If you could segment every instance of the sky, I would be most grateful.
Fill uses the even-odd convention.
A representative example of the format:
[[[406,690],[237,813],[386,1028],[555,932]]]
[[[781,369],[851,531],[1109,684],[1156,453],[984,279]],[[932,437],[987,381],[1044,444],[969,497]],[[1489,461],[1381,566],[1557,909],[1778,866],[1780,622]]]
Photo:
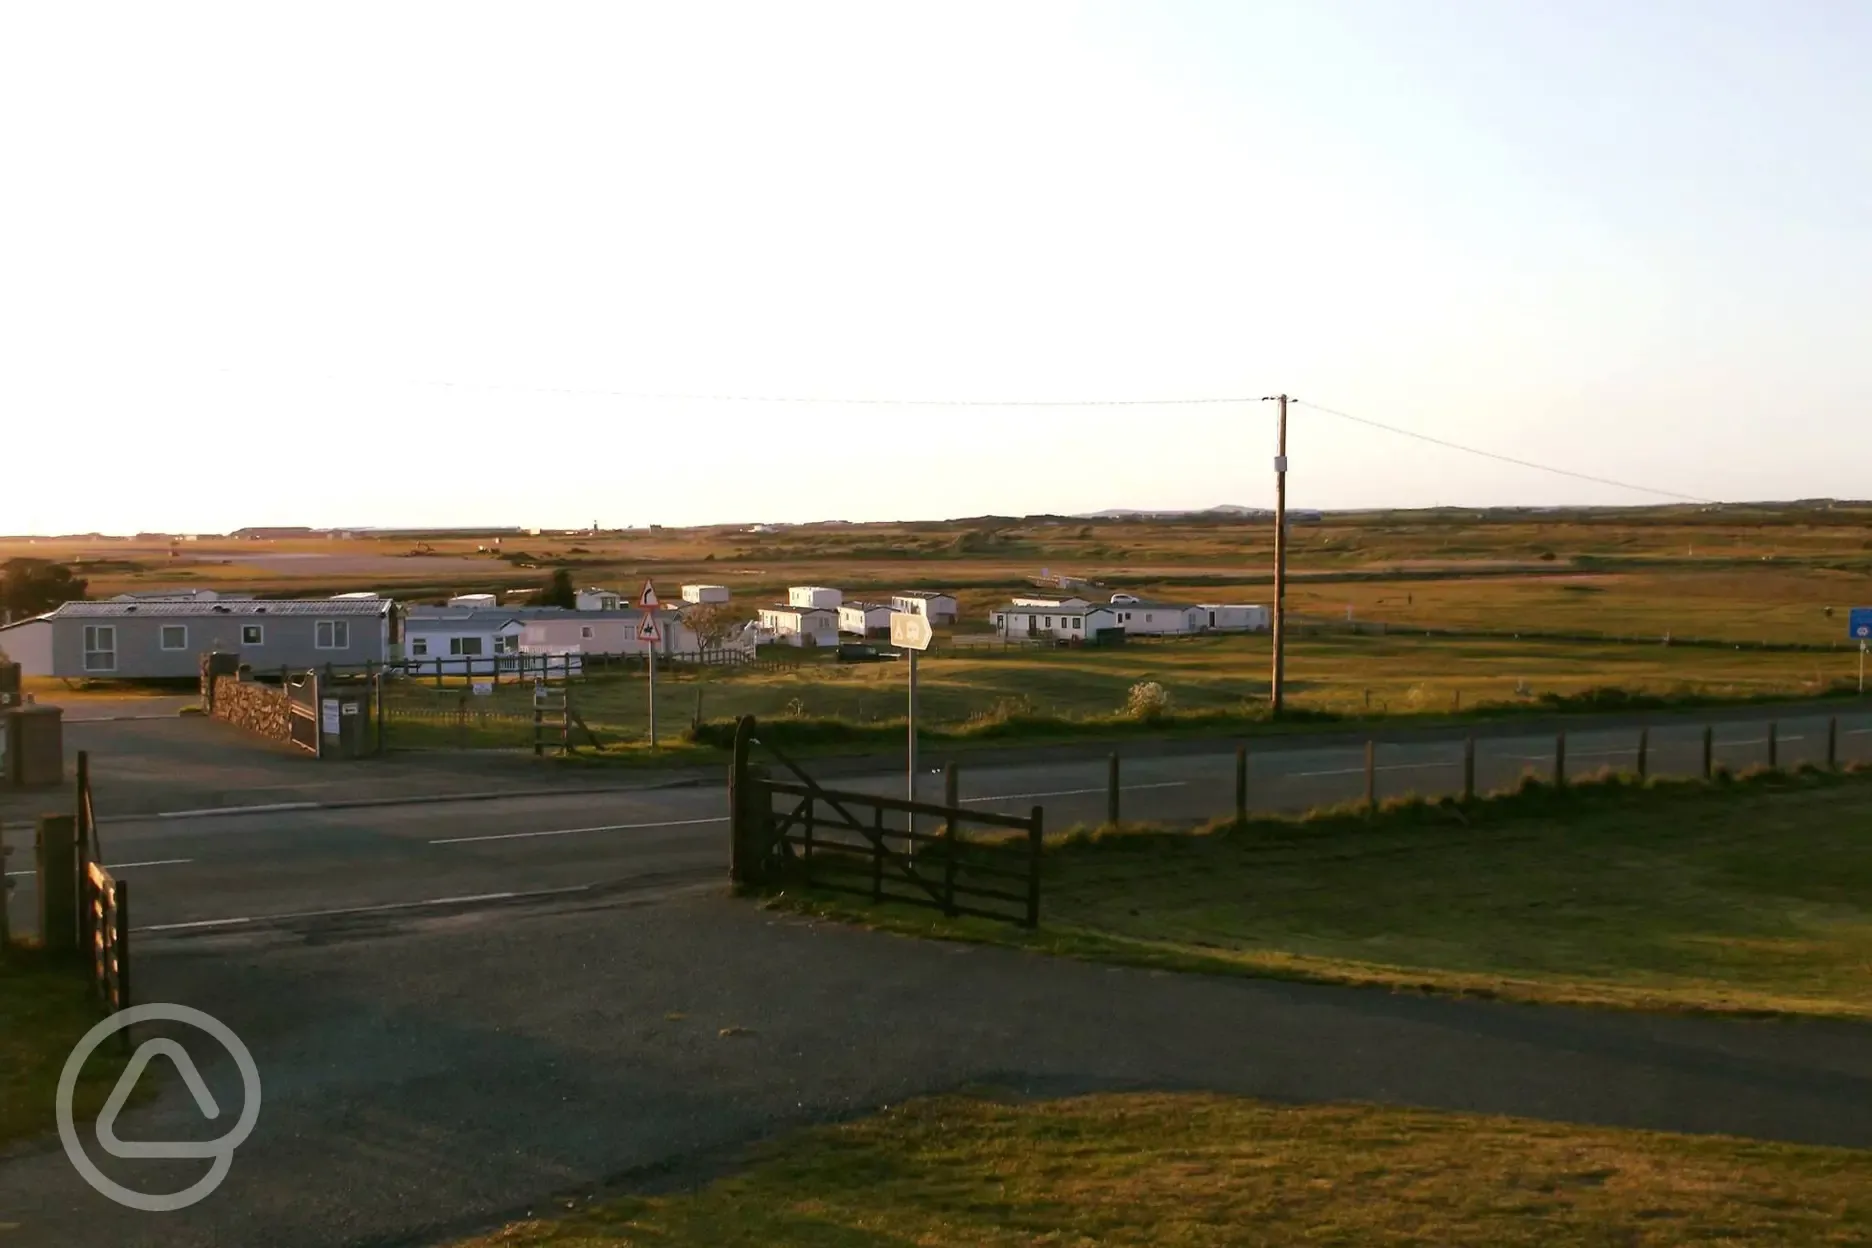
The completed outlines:
[[[1295,507],[1639,503],[1664,497],[1511,466],[1336,418],[1326,408],[1543,464],[1706,500],[1872,495],[1872,5],[1714,0],[1313,0],[1130,4],[872,3],[11,5],[0,11],[0,532],[223,531],[245,525],[558,525],[886,519],[1272,503],[1275,392],[1304,400],[1291,410],[1289,497]],[[1239,404],[1115,404],[1234,397]]]

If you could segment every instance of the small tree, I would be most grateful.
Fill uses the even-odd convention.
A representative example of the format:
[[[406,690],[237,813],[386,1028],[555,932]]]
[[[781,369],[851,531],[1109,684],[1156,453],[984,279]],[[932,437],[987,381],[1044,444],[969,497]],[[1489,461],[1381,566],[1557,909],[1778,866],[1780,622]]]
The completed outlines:
[[[539,605],[571,609],[577,606],[577,593],[570,571],[565,568],[558,568],[553,571],[545,587],[541,592],[538,601]]]
[[[682,621],[696,636],[702,650],[719,650],[744,627],[745,619],[728,603],[701,603],[688,606],[682,613]]]
[[[51,610],[68,601],[83,600],[87,586],[86,580],[74,576],[68,566],[36,558],[18,557],[0,563],[0,612],[15,618],[40,614]]]

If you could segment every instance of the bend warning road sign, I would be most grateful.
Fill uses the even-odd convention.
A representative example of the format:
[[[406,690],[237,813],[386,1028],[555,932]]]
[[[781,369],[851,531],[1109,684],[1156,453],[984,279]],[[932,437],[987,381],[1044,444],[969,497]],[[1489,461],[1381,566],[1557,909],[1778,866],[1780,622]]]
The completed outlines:
[[[927,618],[920,614],[897,612],[890,616],[891,642],[893,646],[920,651],[928,649],[933,636],[932,628]]]
[[[646,581],[640,599],[640,605],[645,608],[654,608],[658,606],[658,599],[652,582]]]
[[[638,640],[649,642],[656,642],[660,640],[660,630],[656,616],[652,613],[646,613],[641,620],[637,633]]]

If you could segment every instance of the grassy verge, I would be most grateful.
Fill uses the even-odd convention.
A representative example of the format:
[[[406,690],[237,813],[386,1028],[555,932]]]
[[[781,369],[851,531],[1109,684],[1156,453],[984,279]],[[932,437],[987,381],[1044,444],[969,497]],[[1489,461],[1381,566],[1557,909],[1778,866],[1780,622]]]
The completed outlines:
[[[17,947],[0,955],[0,1146],[55,1129],[54,1098],[61,1069],[74,1045],[103,1015],[80,968],[69,959],[55,959],[37,950]],[[77,1086],[73,1112],[82,1120],[96,1115],[122,1072],[123,1056],[108,1041],[87,1064]]]
[[[1469,806],[1405,798],[1371,816],[1349,809],[1214,825],[1203,833],[1145,828],[1078,831],[1057,838],[1044,855],[1042,926],[1036,931],[788,889],[775,903],[929,936],[1015,944],[1067,955],[1195,971],[1248,974],[1570,1004],[1872,1018],[1872,772],[1801,772],[1637,785],[1616,775],[1555,790],[1539,782]]]
[[[1523,1245],[1722,1244],[1845,1245],[1872,1237],[1872,1153],[1349,1105],[1281,1107],[1221,1096],[1137,1094],[1018,1104],[955,1096],[915,1102],[866,1120],[803,1132],[759,1150],[748,1169],[694,1192],[608,1201],[558,1220],[521,1223],[461,1247],[636,1245],[707,1248],[738,1244],[830,1248],[864,1245],[1158,1245],[1177,1248],[1246,1244]]]

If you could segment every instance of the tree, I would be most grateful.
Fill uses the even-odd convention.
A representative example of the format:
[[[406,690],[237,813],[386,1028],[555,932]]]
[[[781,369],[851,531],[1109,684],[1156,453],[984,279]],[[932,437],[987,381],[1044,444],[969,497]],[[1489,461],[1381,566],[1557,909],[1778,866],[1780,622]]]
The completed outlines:
[[[553,571],[538,600],[539,605],[571,609],[577,606],[577,593],[570,571],[565,568],[558,568]]]
[[[8,560],[0,566],[0,613],[16,619],[50,611],[65,602],[84,599],[87,581],[74,576],[68,566],[40,559],[22,557]]]
[[[740,631],[746,620],[730,603],[703,603],[689,606],[682,612],[682,621],[697,637],[702,650],[719,650]]]

